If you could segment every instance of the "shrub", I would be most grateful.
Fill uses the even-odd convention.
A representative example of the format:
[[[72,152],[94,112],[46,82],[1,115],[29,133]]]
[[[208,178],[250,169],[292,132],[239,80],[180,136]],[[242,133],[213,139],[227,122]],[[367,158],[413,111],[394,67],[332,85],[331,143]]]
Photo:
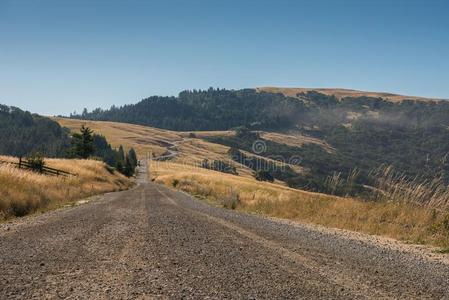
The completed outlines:
[[[259,170],[255,172],[253,176],[254,176],[256,180],[261,181],[275,182],[274,181],[274,179],[270,172],[263,170]]]
[[[232,189],[231,189],[227,195],[223,196],[222,201],[223,207],[229,209],[235,210],[240,202],[240,200],[239,193]]]
[[[27,157],[27,162],[31,170],[37,172],[42,173],[45,165],[45,162],[43,157],[40,153],[36,153]]]

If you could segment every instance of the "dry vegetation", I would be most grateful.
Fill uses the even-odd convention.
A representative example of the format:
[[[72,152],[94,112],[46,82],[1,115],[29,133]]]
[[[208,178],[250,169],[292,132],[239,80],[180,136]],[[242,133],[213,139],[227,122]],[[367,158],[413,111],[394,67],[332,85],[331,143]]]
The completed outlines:
[[[167,143],[172,143],[181,140],[182,138],[181,134],[172,131],[143,126],[124,123],[97,121],[80,120],[61,118],[54,118],[61,126],[69,128],[72,131],[77,131],[83,124],[91,128],[97,133],[104,135],[114,148],[122,145],[127,149],[134,148],[140,157],[145,157],[149,151],[157,155],[164,154]]]
[[[407,96],[389,93],[379,92],[371,92],[354,90],[350,89],[332,88],[295,88],[273,87],[261,87],[256,89],[262,92],[277,93],[281,93],[286,96],[293,97],[297,97],[297,93],[305,93],[309,91],[315,91],[327,95],[333,95],[340,99],[346,97],[358,97],[363,96],[381,98],[394,102],[399,102],[405,99],[414,100],[424,101],[435,100],[441,100],[414,96]]]
[[[260,182],[250,178],[241,177],[169,162],[153,162],[151,166],[151,178],[157,182],[182,190],[198,197],[229,208],[236,208],[244,211],[255,212],[270,216],[289,219],[331,227],[390,237],[414,243],[430,244],[443,247],[449,247],[449,213],[427,207],[421,207],[402,202],[391,201],[367,202],[357,199],[343,198],[297,190],[275,184]]]
[[[77,174],[79,176],[61,177],[42,175],[14,167],[7,164],[0,164],[0,221],[15,216],[22,216],[37,211],[55,208],[86,197],[97,194],[125,189],[132,186],[132,181],[117,172],[112,173],[112,170],[107,168],[103,162],[87,160],[46,159],[46,165],[55,168]],[[17,161],[15,158],[2,156],[0,160]]]
[[[61,118],[54,118],[60,125],[68,128],[73,131],[78,130],[83,124],[91,128],[97,133],[104,135],[114,148],[122,145],[126,148],[132,147],[136,150],[139,157],[146,157],[149,152],[157,156],[164,154],[169,146],[175,145],[175,150],[179,153],[173,160],[176,162],[188,165],[199,166],[204,159],[215,160],[229,161],[229,157],[227,153],[229,147],[205,141],[201,139],[213,136],[231,136],[236,133],[233,131],[202,131],[178,132],[131,124],[113,122],[81,120]],[[299,135],[292,135],[276,133],[261,132],[262,137],[268,140],[293,146],[298,146],[310,143],[318,144],[329,151],[334,151],[329,145],[318,139]],[[246,177],[252,177],[253,171],[247,167],[241,164],[232,162],[235,166],[239,175]],[[303,172],[302,168],[298,166],[290,165],[296,172]],[[250,156],[258,156],[250,153],[243,152]]]
[[[298,134],[287,134],[271,132],[261,132],[260,135],[263,139],[269,140],[281,144],[285,144],[294,147],[301,147],[307,144],[315,144],[322,147],[324,149],[329,152],[336,151],[329,144],[324,141],[317,138],[307,136]]]
[[[376,199],[379,201],[385,200],[397,202],[402,202],[424,207],[429,207],[441,210],[447,210],[449,213],[449,186],[445,184],[443,179],[440,177],[436,177],[430,180],[424,181],[417,178],[412,179],[408,179],[405,175],[395,172],[393,166],[381,166],[370,173],[376,180],[376,189],[377,193],[375,193]]]

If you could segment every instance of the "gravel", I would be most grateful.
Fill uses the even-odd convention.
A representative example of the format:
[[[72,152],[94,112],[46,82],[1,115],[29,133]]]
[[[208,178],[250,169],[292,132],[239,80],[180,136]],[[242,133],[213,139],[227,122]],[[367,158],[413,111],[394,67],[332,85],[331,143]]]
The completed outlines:
[[[282,298],[289,299],[410,298],[449,299],[449,263],[445,256],[384,239],[245,214],[211,206],[187,195],[152,183],[148,183],[142,178],[140,184],[132,190],[109,194],[79,206],[15,220],[0,227],[0,299],[47,298],[76,298],[225,299],[265,299]]]

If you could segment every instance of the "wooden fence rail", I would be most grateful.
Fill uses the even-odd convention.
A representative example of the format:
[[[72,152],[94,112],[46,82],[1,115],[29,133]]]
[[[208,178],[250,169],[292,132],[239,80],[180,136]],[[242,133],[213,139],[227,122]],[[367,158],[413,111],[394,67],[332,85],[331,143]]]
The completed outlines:
[[[67,177],[70,176],[77,176],[77,174],[72,173],[58,169],[45,166],[42,167],[42,169],[36,171],[33,168],[28,162],[24,161],[23,162],[21,158],[19,158],[19,162],[14,162],[2,160],[0,160],[1,165],[2,164],[8,164],[13,165],[20,169],[23,169],[35,171],[43,174],[50,175]]]

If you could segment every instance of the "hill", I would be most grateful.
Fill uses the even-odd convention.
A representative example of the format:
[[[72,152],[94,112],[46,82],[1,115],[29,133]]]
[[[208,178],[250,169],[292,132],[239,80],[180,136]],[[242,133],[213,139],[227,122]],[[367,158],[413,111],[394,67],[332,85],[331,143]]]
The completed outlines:
[[[376,179],[371,175],[382,166],[392,166],[398,176],[405,176],[408,180],[429,181],[437,179],[449,184],[449,102],[426,100],[382,93],[367,93],[354,91],[329,89],[324,93],[308,89],[266,91],[253,89],[237,90],[210,89],[205,91],[183,91],[176,97],[150,97],[138,103],[112,108],[108,110],[97,109],[71,118],[80,119],[117,121],[157,127],[180,132],[201,130],[197,137],[209,143],[231,147],[258,157],[254,159],[244,155],[245,160],[236,162],[258,172],[260,157],[294,165],[303,172],[282,171],[274,178],[285,182],[292,187],[314,191],[335,193],[339,195],[364,195],[371,192],[370,187],[376,184]],[[253,146],[256,140],[266,144],[263,153],[254,153]],[[228,132],[238,128],[244,128],[251,133],[240,137]],[[331,180],[339,181],[340,188],[328,188]],[[286,95],[272,92],[284,91]],[[274,173],[273,168],[269,166],[269,172]],[[279,133],[286,137],[280,139]]]
[[[20,110],[19,108],[0,105],[0,154],[6,155],[23,156],[36,152],[40,152],[48,157],[59,157],[64,156],[67,149],[70,145],[70,140],[68,135],[68,131],[63,128],[56,122],[41,116]]]
[[[341,99],[349,97],[361,97],[382,98],[382,99],[394,102],[399,102],[405,100],[433,101],[440,101],[443,99],[428,98],[424,97],[400,95],[391,93],[379,92],[372,92],[355,90],[351,89],[333,88],[297,88],[275,87],[260,87],[255,89],[260,92],[276,93],[280,93],[286,96],[291,97],[298,97],[298,95],[305,94],[309,92],[317,92],[329,96],[334,96],[338,98],[336,99]]]

